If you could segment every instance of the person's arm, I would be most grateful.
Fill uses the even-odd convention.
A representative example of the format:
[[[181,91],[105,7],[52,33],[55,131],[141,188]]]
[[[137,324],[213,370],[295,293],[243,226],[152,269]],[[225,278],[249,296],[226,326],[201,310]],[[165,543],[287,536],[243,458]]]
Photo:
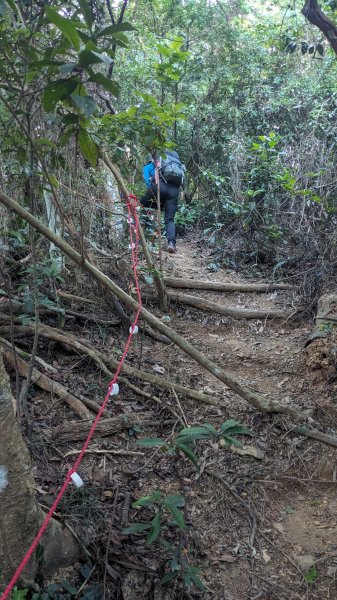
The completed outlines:
[[[155,170],[154,166],[152,162],[148,162],[143,168],[143,177],[147,187],[151,187],[152,180]]]

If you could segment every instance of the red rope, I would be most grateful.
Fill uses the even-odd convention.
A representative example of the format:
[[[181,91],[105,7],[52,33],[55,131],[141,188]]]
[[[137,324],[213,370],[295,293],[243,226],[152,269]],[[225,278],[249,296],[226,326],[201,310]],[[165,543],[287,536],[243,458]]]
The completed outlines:
[[[139,233],[139,224],[136,209],[137,198],[132,193],[126,201],[128,216],[132,264],[138,301],[138,308],[132,324],[130,328],[130,332],[125,345],[124,350],[113,379],[110,381],[106,395],[99,411],[92,425],[89,433],[84,443],[81,451],[73,466],[68,472],[64,482],[55,500],[45,518],[34,540],[19,565],[1,597],[0,600],[6,600],[25,567],[29,561],[37,547],[41,538],[47,527],[64,494],[73,474],[74,474],[81,463],[101,416],[109,401],[111,392],[120,372],[130,347],[134,329],[138,321],[142,305],[142,301],[137,271],[138,259]]]

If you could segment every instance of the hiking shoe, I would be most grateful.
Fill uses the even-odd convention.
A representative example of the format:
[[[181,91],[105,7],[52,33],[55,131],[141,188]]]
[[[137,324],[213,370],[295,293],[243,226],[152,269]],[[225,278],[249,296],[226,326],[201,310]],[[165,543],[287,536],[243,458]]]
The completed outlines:
[[[167,246],[167,250],[169,254],[173,254],[176,253],[176,244],[175,246],[174,242],[170,241]]]

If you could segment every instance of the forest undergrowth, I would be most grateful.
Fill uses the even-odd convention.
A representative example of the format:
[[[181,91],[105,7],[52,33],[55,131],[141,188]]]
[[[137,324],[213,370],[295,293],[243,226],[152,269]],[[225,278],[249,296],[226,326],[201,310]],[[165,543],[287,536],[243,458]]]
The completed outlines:
[[[60,506],[57,517],[78,536],[84,549],[81,563],[61,573],[51,583],[39,581],[46,598],[79,598],[164,599],[202,597],[239,600],[246,598],[336,598],[335,494],[336,450],[290,431],[283,416],[261,415],[170,343],[162,343],[143,334],[135,337],[126,364],[204,394],[203,401],[192,399],[183,393],[132,377],[120,382],[121,395],[112,398],[101,425],[83,461],[80,474],[86,485],[78,490],[70,489]],[[318,356],[320,339],[303,349],[313,327],[312,319],[237,319],[201,311],[172,300],[165,314],[150,306],[154,312],[205,353],[251,387],[311,416],[326,433],[334,433],[335,409],[335,379],[324,370],[324,348]],[[43,362],[42,370],[80,399],[90,398],[99,405],[105,394],[108,378],[90,357],[50,335],[51,330],[61,330],[65,338],[70,335],[99,352],[118,359],[126,336],[119,325],[109,326],[110,312],[86,276],[76,269],[76,277],[65,276],[64,282],[57,285],[65,312],[64,323],[50,313],[42,317],[50,332],[38,340],[37,355]],[[61,398],[40,389],[38,380],[30,387],[28,399],[30,427],[27,442],[33,457],[38,500],[44,511],[49,507],[88,430],[86,418],[79,420]],[[180,241],[176,257],[164,256],[166,277],[243,284],[252,282],[231,269],[208,270],[213,251],[191,238]],[[259,293],[193,290],[193,294],[228,307],[266,310],[293,309],[299,304],[297,288]],[[29,339],[21,334],[14,342],[24,352],[29,346]],[[0,332],[9,339],[8,327],[3,323]],[[123,276],[126,288],[130,280]]]
[[[337,238],[336,115],[337,4],[335,0],[272,1],[246,0],[53,0],[1,0],[0,5],[0,525],[0,591],[1,595],[74,465],[121,360],[139,300],[135,273],[139,276],[143,304],[137,331],[119,376],[119,393],[111,396],[78,471],[84,486],[69,485],[45,534],[11,600],[174,600],[206,597],[218,600],[337,600],[336,407]],[[150,153],[154,161],[175,149],[186,167],[175,218],[178,234],[178,252],[172,256],[158,249],[165,235],[161,214],[136,212],[134,204],[146,192],[141,170]],[[137,213],[144,227],[135,242],[129,236],[137,230]],[[130,251],[141,254],[138,267],[131,263]],[[48,534],[55,530],[56,552]],[[76,562],[58,573],[59,566]]]

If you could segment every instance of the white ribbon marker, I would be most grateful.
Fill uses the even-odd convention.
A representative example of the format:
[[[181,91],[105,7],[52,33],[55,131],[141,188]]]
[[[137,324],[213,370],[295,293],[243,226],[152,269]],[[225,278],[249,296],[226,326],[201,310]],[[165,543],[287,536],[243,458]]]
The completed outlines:
[[[118,395],[119,391],[119,385],[116,383],[115,382],[112,386],[110,393],[110,396]]]
[[[131,327],[130,325],[129,332],[134,335],[138,333],[139,329],[137,325],[132,325]]]
[[[78,488],[82,487],[84,484],[84,483],[80,476],[75,472],[71,474],[71,479],[75,486]]]
[[[135,243],[131,243],[133,244],[129,244],[129,249],[135,249],[136,246]]]

